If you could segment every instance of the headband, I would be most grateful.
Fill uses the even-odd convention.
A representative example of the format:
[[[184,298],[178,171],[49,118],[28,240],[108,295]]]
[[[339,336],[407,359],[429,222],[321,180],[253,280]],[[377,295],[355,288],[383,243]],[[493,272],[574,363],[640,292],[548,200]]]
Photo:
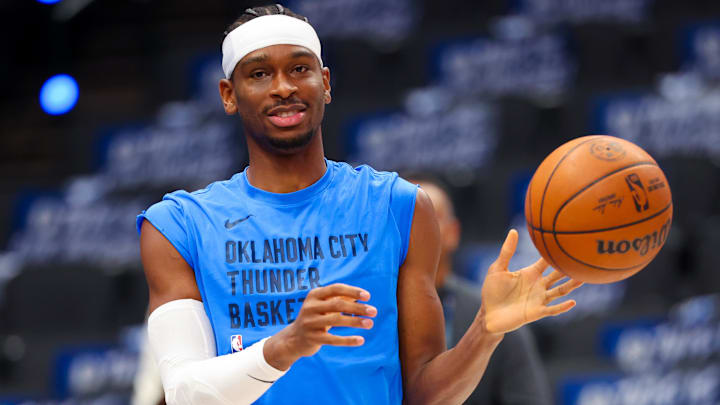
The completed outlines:
[[[283,44],[304,46],[315,54],[322,65],[320,40],[312,26],[308,23],[296,18],[285,15],[264,15],[244,23],[226,35],[222,45],[222,67],[226,78],[230,79],[237,63],[248,54],[256,50],[269,46]]]

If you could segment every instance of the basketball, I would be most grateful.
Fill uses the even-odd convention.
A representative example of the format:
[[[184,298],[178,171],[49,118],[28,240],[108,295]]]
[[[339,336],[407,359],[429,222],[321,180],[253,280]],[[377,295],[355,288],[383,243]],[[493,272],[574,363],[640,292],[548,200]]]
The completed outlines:
[[[546,261],[553,267],[574,279],[589,283],[610,283],[625,279],[642,270],[657,254],[667,239],[672,219],[673,207],[670,187],[664,174],[653,158],[639,146],[622,139],[601,134],[577,138],[562,145],[545,158],[532,177],[526,194],[525,211],[528,230],[535,246]]]

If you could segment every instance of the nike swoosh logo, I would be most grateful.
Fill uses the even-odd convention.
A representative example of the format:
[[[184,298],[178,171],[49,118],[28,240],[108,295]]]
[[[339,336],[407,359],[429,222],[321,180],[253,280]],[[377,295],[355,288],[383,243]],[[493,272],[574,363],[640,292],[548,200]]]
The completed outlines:
[[[231,222],[228,220],[230,219],[226,220],[225,225],[226,229],[230,229],[234,227],[240,223],[245,221],[249,219],[249,218],[254,215],[251,214],[247,216],[247,217],[236,220],[236,221]]]

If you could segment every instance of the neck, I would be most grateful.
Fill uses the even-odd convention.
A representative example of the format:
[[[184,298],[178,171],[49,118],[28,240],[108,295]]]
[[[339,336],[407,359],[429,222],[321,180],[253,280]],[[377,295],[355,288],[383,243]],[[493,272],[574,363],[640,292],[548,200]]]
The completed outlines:
[[[303,189],[313,184],[323,176],[326,170],[322,140],[321,131],[319,128],[317,133],[306,147],[296,153],[282,154],[268,150],[259,145],[252,137],[247,136],[249,160],[249,167],[247,171],[248,182],[253,186],[262,190],[275,193],[289,193]]]

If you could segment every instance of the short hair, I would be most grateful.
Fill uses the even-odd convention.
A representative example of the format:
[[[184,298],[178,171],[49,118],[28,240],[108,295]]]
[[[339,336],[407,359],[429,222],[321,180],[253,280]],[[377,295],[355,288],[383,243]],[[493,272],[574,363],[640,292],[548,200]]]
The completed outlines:
[[[272,5],[268,5],[248,8],[231,24],[227,28],[224,33],[226,37],[229,33],[243,24],[257,17],[268,15],[285,15],[299,19],[309,24],[308,18],[296,13],[289,9],[279,4]]]

